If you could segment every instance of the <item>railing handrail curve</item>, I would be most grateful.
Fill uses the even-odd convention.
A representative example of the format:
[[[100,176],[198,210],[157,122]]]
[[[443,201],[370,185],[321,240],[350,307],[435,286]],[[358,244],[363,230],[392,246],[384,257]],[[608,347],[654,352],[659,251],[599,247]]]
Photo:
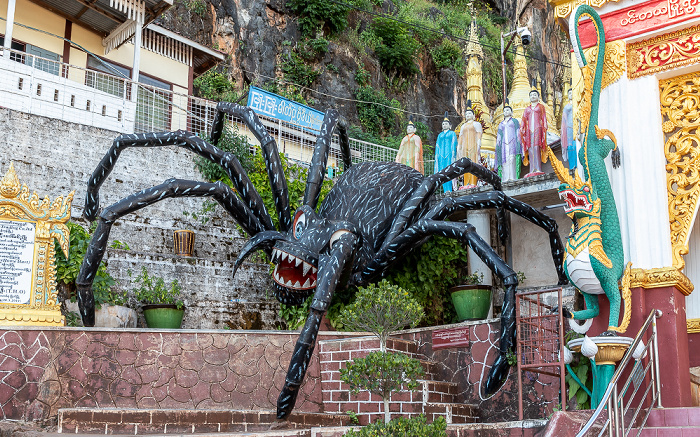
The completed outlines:
[[[591,417],[583,427],[576,435],[576,437],[583,437],[596,421],[602,412],[607,406],[610,397],[627,364],[630,360],[636,348],[649,327],[654,320],[662,316],[662,312],[657,309],[653,309],[640,329],[619,364],[603,396],[600,401],[598,406]]]

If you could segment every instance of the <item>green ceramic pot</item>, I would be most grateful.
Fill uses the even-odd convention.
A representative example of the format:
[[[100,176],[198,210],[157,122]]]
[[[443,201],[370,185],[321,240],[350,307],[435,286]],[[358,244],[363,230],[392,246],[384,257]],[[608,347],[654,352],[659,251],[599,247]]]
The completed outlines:
[[[175,305],[160,304],[158,305],[143,305],[143,312],[148,328],[173,329],[179,329],[181,326],[185,308],[178,309]]]
[[[472,320],[479,320],[484,319],[488,316],[491,300],[491,287],[487,285],[463,285],[450,288],[452,301],[456,311],[459,321]]]

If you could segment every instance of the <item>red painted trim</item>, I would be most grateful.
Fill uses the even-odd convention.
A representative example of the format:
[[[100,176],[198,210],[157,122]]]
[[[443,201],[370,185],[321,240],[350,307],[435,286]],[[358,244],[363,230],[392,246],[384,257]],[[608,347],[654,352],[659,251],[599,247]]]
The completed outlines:
[[[618,10],[601,16],[605,31],[606,41],[613,41],[668,27],[668,26],[684,22],[694,18],[700,17],[700,0],[689,0],[682,2],[678,0],[651,0],[646,2]],[[582,47],[586,48],[594,46],[596,42],[595,28],[591,20],[580,21],[579,28],[579,35]]]

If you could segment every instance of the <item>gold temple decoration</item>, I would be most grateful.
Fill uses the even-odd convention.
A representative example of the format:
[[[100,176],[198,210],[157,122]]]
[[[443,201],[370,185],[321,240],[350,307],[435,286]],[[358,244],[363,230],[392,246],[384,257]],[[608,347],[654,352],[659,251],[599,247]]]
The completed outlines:
[[[69,231],[65,223],[69,220],[74,191],[64,199],[61,195],[52,202],[47,195],[42,201],[35,192],[31,193],[25,183],[21,186],[12,164],[0,183],[0,238],[4,243],[0,250],[3,260],[0,283],[0,325],[19,325],[64,326],[65,321],[57,301],[54,239],[58,242],[67,258],[69,247]],[[24,284],[18,278],[26,278],[31,275],[31,280],[26,282],[28,289],[23,289]],[[27,241],[32,241],[33,237],[33,249]]]
[[[572,13],[576,6],[581,5],[587,5],[591,6],[595,8],[599,8],[607,3],[620,1],[618,0],[551,0],[548,2],[554,6],[555,18],[566,18]]]
[[[695,318],[697,319],[687,319],[687,331],[689,334],[692,333],[700,333],[700,319]]]
[[[666,268],[644,269],[631,269],[630,288],[640,288],[648,289],[670,287],[674,287],[686,296],[691,294],[694,288],[692,282],[681,271],[674,267],[664,267]]]
[[[484,56],[479,40],[478,35],[475,10],[472,8],[471,14],[472,18],[469,31],[469,41],[465,52],[467,57],[466,78],[466,99],[471,100],[473,109],[477,112],[481,114],[480,118],[484,125],[484,131],[482,136],[481,145],[482,154],[495,156],[496,135],[489,109],[484,100],[483,94],[482,77],[482,64]],[[462,122],[455,128],[455,132],[458,136],[463,122]]]
[[[689,250],[688,243],[695,215],[698,208],[698,198],[700,194],[700,109],[700,76],[697,72],[659,81],[660,95],[660,106],[662,118],[662,127],[665,137],[664,151],[666,158],[667,182],[670,228],[673,262],[673,266],[679,270],[684,268],[685,264],[683,257]]]
[[[627,51],[628,78],[632,79],[666,70],[700,62],[700,24],[688,28],[665,34],[649,39],[628,44]]]

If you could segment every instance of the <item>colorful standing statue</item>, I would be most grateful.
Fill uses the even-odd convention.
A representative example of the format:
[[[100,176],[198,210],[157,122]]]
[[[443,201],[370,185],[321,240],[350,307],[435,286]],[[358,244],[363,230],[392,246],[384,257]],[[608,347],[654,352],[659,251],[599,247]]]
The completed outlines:
[[[506,98],[506,103],[503,110],[504,119],[499,125],[497,130],[496,157],[498,172],[502,182],[519,179],[522,156],[522,147],[519,135],[520,124],[517,119],[512,117],[513,110]]]
[[[465,112],[465,121],[461,126],[457,148],[457,159],[465,157],[476,163],[480,162],[481,142],[483,131],[481,123],[475,120],[475,114],[471,104],[471,100],[467,100],[467,108]],[[464,174],[464,187],[476,186],[478,179],[475,174]]]
[[[547,161],[547,131],[548,127],[545,106],[539,101],[540,97],[539,93],[534,86],[529,93],[530,102],[530,106],[526,107],[523,114],[520,130],[520,136],[524,151],[523,163],[530,166],[530,172],[524,176],[529,177],[543,174],[541,169],[542,163]]]
[[[597,13],[590,6],[579,6],[572,15],[570,24],[572,44],[585,81],[585,90],[580,116],[585,134],[578,157],[583,167],[584,181],[577,174],[572,178],[566,168],[556,160],[552,151],[547,148],[555,170],[562,183],[558,190],[561,198],[566,202],[565,211],[573,221],[572,230],[567,242],[564,266],[569,279],[584,296],[586,309],[572,314],[566,311],[568,317],[578,320],[595,318],[599,313],[598,295],[605,294],[610,303],[609,328],[603,335],[615,335],[626,330],[631,309],[627,297],[629,285],[629,265],[625,273],[623,246],[617,210],[604,160],[612,151],[612,162],[614,169],[620,166],[620,154],[613,132],[598,127],[598,112],[604,63],[605,43],[602,23]],[[578,18],[586,14],[594,21],[598,39],[598,54],[594,75],[582,52],[578,35]],[[618,284],[624,273],[623,290],[626,302],[623,323],[618,325],[621,301]]]
[[[399,150],[396,157],[395,162],[404,164],[424,174],[423,150],[421,140],[419,136],[415,134],[416,130],[411,115],[407,128],[407,135],[402,139]]]
[[[563,109],[561,124],[561,138],[562,160],[566,165],[568,163],[569,169],[574,169],[577,167],[576,144],[575,138],[573,132],[573,118],[572,95],[572,90],[568,89],[568,102]]]
[[[438,136],[436,141],[435,160],[436,158],[434,172],[436,173],[445,168],[456,161],[457,139],[455,132],[451,130],[451,124],[446,110],[442,126],[442,131]],[[443,188],[444,192],[448,192],[452,191],[452,181],[449,181],[443,184]]]

